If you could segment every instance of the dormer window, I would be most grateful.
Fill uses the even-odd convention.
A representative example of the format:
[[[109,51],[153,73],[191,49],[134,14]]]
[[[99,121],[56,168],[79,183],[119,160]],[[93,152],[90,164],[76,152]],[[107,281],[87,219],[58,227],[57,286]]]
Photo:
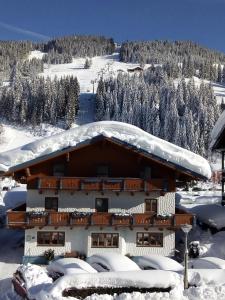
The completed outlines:
[[[54,164],[53,167],[53,176],[62,177],[60,176],[65,176],[65,165],[62,163],[56,163],[58,164]]]
[[[140,177],[145,180],[150,180],[151,178],[151,167],[147,166],[143,167],[143,168],[140,173]]]
[[[97,169],[96,172],[98,177],[108,177],[109,175],[109,166],[105,164],[100,164],[102,165],[97,165]]]

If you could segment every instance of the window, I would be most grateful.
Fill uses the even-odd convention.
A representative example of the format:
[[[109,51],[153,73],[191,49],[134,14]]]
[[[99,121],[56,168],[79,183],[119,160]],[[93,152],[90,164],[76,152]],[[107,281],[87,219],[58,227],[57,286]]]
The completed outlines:
[[[140,173],[140,177],[145,180],[150,180],[152,176],[151,177],[152,173],[151,167],[147,166],[146,166],[144,167],[143,167]]]
[[[156,233],[142,232],[138,232],[136,238],[136,246],[147,247],[163,247],[163,233]]]
[[[62,163],[57,163],[59,164],[55,164],[53,167],[53,176],[64,176],[65,174],[65,165]]]
[[[45,197],[45,210],[50,211],[56,211],[57,213],[58,209],[58,198],[56,197]]]
[[[107,165],[98,165],[97,168],[97,176],[100,177],[108,177],[109,175],[109,166]]]
[[[108,212],[108,199],[106,198],[96,198],[95,201],[95,206],[96,212]]]
[[[37,245],[40,246],[50,246],[48,245],[55,246],[64,246],[65,244],[65,232],[39,232],[41,231],[37,232]]]
[[[145,199],[145,212],[153,212],[157,213],[157,200],[155,199]]]
[[[117,233],[92,233],[91,238],[91,247],[94,248],[118,248],[119,242],[119,234]]]

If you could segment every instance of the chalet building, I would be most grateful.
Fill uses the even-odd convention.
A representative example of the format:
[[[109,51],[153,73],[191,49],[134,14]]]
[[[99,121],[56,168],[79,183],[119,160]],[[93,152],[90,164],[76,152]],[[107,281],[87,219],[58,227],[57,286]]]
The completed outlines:
[[[212,137],[211,145],[210,146],[212,151],[217,151],[217,152],[221,153],[221,168],[220,172],[221,174],[222,192],[222,205],[225,205],[225,111],[223,111],[223,112],[216,123],[213,129],[211,137]]]
[[[168,256],[173,256],[175,248],[175,231],[183,225],[193,223],[193,215],[180,211],[175,211],[175,197],[176,185],[177,181],[203,180],[208,178],[210,173],[207,161],[201,157],[188,151],[153,136],[132,125],[116,122],[98,122],[78,127],[52,137],[35,142],[14,151],[10,151],[0,155],[0,164],[5,161],[11,162],[11,166],[5,171],[5,176],[12,176],[18,181],[27,183],[27,204],[7,212],[7,224],[9,228],[25,228],[25,245],[24,254],[26,258],[42,256],[44,251],[50,248],[55,250],[56,255],[62,255],[75,251],[88,256],[105,251],[115,251],[123,254],[142,255],[153,253]],[[199,165],[195,166],[195,160]]]

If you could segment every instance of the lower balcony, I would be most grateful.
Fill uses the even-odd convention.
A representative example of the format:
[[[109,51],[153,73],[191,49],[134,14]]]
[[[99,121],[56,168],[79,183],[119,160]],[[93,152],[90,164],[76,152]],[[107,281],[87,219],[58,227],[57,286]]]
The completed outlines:
[[[128,214],[104,213],[94,213],[62,212],[35,212],[15,211],[11,210],[7,212],[7,224],[8,228],[32,228],[36,226],[38,227],[51,226],[57,227],[62,226],[76,227],[77,226],[83,226],[87,228],[91,226],[98,226],[102,227],[106,226],[119,227],[145,227],[143,228],[154,227],[176,229],[180,228],[183,224],[188,224],[192,225],[194,221],[194,217],[192,214],[184,213],[177,213],[173,215],[167,216],[160,216],[155,214],[147,213],[138,213],[130,215]]]

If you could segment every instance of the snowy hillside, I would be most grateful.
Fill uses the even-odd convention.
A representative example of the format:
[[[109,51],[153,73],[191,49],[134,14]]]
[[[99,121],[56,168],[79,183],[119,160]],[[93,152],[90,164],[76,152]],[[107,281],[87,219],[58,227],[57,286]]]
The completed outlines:
[[[48,76],[53,79],[55,77],[72,76],[72,75],[77,77],[80,84],[81,93],[93,92],[93,81],[95,81],[94,86],[94,93],[97,87],[97,82],[101,76],[104,78],[117,75],[119,71],[126,72],[128,68],[133,68],[140,65],[139,64],[119,62],[119,53],[116,52],[111,55],[99,56],[92,58],[92,64],[90,69],[84,69],[85,58],[74,58],[72,63],[66,64],[53,65],[49,65],[45,64],[44,72],[39,75]],[[211,83],[218,103],[222,103],[223,98],[225,102],[225,87],[223,84]],[[40,59],[43,57],[44,53],[37,51],[32,51],[29,56],[29,59],[35,58]],[[194,77],[194,79],[196,86],[199,86],[201,82],[201,79]],[[145,69],[147,69],[150,65],[145,64]],[[210,82],[207,80],[203,80],[206,84]]]
[[[91,67],[88,69],[84,69],[85,58],[74,58],[72,63],[67,64],[49,65],[45,64],[44,72],[40,74],[46,78],[48,75],[52,80],[55,76],[59,78],[69,75],[77,76],[80,86],[81,92],[80,99],[80,108],[73,127],[77,125],[81,125],[95,121],[94,120],[94,102],[92,96],[96,91],[98,81],[100,77],[107,78],[111,76],[115,77],[120,72],[127,72],[127,69],[136,67],[138,64],[119,62],[119,53],[115,53],[111,55],[93,57]],[[4,134],[1,140],[0,147],[0,152],[6,151],[20,146],[49,135],[62,131],[62,130],[50,125],[45,125],[42,129],[38,128],[34,130],[30,128],[7,125],[3,124],[4,130]],[[213,88],[219,104],[225,96],[225,86],[214,83]],[[36,50],[31,52],[28,58],[29,60],[33,58],[41,59],[45,53]],[[197,87],[201,82],[200,78],[194,77],[194,81]],[[149,65],[145,65],[145,69],[149,67]],[[204,82],[208,82],[205,79]]]
[[[68,64],[49,65],[45,65],[44,73],[39,74],[45,77],[49,76],[52,80],[55,76],[59,77],[68,76],[77,76],[80,86],[81,93],[93,92],[93,85],[92,81],[95,81],[94,86],[94,92],[96,91],[97,81],[102,77],[104,78],[117,75],[118,71],[122,71],[127,72],[127,69],[132,68],[139,66],[139,64],[125,63],[119,61],[119,53],[113,53],[112,55],[100,56],[92,58],[92,63],[90,69],[84,69],[85,58],[79,58],[73,59],[73,62]],[[36,53],[37,57],[40,57],[40,53]],[[144,67],[146,68],[149,66],[147,65]]]

